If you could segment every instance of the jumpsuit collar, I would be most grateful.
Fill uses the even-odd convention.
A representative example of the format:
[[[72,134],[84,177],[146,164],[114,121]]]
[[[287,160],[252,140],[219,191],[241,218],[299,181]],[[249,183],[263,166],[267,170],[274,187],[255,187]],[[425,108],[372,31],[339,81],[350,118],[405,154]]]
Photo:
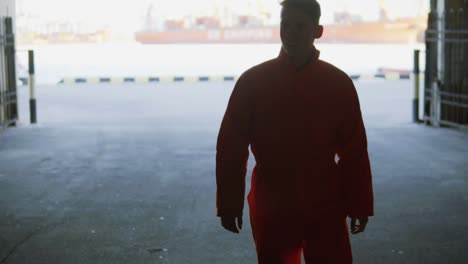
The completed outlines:
[[[283,61],[287,62],[288,66],[292,67],[294,70],[294,71],[298,72],[302,70],[314,62],[318,60],[320,55],[320,51],[315,48],[315,45],[313,48],[313,52],[312,56],[304,65],[299,68],[298,68],[290,62],[288,55],[284,47],[281,47],[280,54],[279,52],[278,58],[282,61]]]

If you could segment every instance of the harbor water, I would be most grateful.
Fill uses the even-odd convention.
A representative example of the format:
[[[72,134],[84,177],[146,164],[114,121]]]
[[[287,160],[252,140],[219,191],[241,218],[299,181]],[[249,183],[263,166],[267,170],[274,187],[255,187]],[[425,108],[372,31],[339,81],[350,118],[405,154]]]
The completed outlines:
[[[36,80],[38,84],[56,84],[65,77],[108,77],[185,76],[239,75],[245,70],[254,65],[277,56],[282,45],[278,44],[194,44],[148,45],[136,43],[118,44],[107,43],[103,44],[72,44],[21,46],[17,46],[18,73],[19,77],[27,76],[27,49],[35,50]],[[330,62],[350,74],[374,74],[380,67],[404,70],[411,70],[413,66],[413,49],[425,50],[424,44],[403,45],[385,44],[316,44],[321,53],[321,59]]]

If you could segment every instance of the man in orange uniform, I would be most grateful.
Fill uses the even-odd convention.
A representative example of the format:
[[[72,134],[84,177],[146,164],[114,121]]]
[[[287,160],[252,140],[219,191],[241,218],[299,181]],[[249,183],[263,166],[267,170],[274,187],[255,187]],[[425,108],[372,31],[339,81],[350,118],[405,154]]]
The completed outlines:
[[[364,231],[369,217],[373,215],[373,195],[371,173],[367,149],[366,135],[357,94],[351,79],[343,72],[329,63],[319,60],[319,51],[314,48],[314,40],[322,35],[323,27],[319,25],[320,5],[314,0],[286,0],[281,3],[281,32],[282,48],[278,57],[253,67],[242,74],[237,82],[231,95],[218,137],[216,164],[217,192],[217,213],[224,228],[238,234],[242,226],[242,217],[245,193],[245,179],[250,146],[256,161],[252,176],[251,189],[247,197],[250,210],[250,219],[259,264],[292,264],[301,263],[302,252],[307,263],[329,263],[334,264],[353,263],[346,221],[346,216],[351,219],[351,233],[355,234]]]

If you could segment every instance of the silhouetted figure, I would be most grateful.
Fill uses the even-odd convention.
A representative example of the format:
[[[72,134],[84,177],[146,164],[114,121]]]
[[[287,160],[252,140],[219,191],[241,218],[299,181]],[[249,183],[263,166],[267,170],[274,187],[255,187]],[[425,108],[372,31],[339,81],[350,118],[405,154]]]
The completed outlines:
[[[219,132],[217,148],[217,215],[221,217],[223,227],[237,234],[241,229],[245,192],[245,182],[249,145],[257,162],[252,175],[251,190],[247,197],[250,210],[250,218],[259,264],[293,263],[301,263],[302,251],[307,263],[353,263],[346,221],[346,217],[351,218],[351,233],[356,234],[364,231],[369,217],[373,215],[373,192],[365,129],[362,119],[358,97],[352,81],[344,72],[334,66],[319,59],[319,51],[314,48],[314,40],[321,37],[324,28],[319,25],[320,7],[315,0],[286,0],[282,2],[281,25],[282,48],[278,57],[253,67],[242,74],[234,88]]]

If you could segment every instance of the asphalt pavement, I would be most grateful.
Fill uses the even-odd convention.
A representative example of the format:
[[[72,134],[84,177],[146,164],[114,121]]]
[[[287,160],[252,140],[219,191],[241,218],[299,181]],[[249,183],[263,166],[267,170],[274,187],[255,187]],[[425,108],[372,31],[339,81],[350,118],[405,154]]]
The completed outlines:
[[[19,87],[20,119],[17,126],[0,132],[0,264],[54,263],[141,263],[200,264],[204,263],[241,264],[257,263],[246,207],[244,228],[239,236],[225,231],[215,215],[215,147],[218,128],[234,83],[229,81],[208,83],[191,83],[99,85],[71,85],[39,86],[37,90],[38,124],[29,125],[28,87]],[[353,252],[355,263],[395,264],[468,263],[468,133],[448,128],[438,128],[412,123],[412,82],[407,80],[396,81],[365,80],[356,82],[367,131],[375,194],[375,216],[371,218],[366,232],[352,237]],[[249,173],[253,164],[252,158],[249,163]]]

